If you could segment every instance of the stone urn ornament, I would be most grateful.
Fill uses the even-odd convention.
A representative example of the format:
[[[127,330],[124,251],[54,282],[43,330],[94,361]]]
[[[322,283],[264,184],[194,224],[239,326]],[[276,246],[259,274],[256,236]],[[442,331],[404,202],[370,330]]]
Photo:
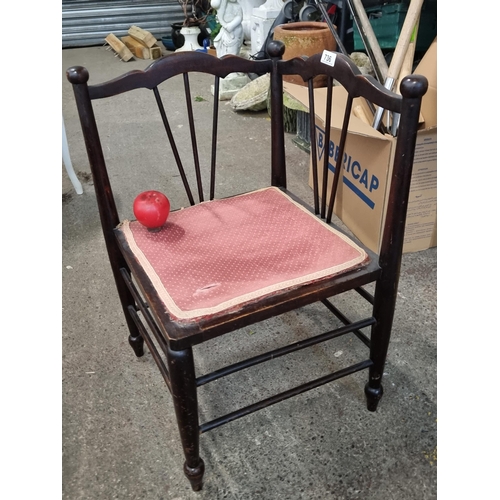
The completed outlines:
[[[337,46],[336,42],[327,23],[321,22],[311,22],[307,21],[284,24],[275,27],[274,32],[274,40],[279,40],[283,42],[285,46],[284,60],[288,60],[295,57],[308,56],[324,52],[322,50],[335,51]],[[296,75],[284,75],[282,80],[295,84],[307,86],[300,76]],[[326,76],[318,76],[313,79],[314,87],[326,87]]]
[[[176,52],[203,50],[205,46],[201,45],[200,35],[204,30],[202,31],[201,26],[204,24],[211,9],[209,0],[178,0],[183,10],[185,18],[179,33],[185,41],[182,46],[176,49]]]
[[[193,51],[199,50],[203,50],[203,46],[199,46],[198,38],[201,32],[200,28],[197,26],[187,27],[185,26],[181,28],[180,33],[184,38],[184,42],[182,47],[178,48],[175,52]]]

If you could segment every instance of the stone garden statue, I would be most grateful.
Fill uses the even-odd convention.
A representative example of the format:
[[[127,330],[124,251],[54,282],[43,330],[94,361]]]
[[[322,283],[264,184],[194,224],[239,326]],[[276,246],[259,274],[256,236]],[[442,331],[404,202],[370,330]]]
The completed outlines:
[[[240,50],[243,43],[244,33],[242,22],[243,20],[243,11],[238,0],[211,0],[211,5],[217,12],[217,17],[221,27],[219,32],[214,40],[214,45],[219,58],[227,54],[239,55]]]

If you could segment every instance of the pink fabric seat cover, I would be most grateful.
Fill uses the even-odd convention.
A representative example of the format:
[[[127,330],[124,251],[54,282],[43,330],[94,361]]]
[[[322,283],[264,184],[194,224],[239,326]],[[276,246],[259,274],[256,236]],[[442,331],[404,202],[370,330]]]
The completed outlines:
[[[367,260],[367,254],[351,240],[321,221],[277,188],[267,188],[231,198],[210,201],[171,213],[163,228],[158,233],[152,233],[136,221],[124,221],[120,226],[131,249],[154,285],[169,314],[176,320],[188,320],[217,313],[240,306],[244,303],[284,289],[331,276],[358,266]]]

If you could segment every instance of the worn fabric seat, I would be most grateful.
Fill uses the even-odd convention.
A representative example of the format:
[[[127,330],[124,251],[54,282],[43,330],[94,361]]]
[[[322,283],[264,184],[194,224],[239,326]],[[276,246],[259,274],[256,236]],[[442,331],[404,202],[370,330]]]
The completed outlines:
[[[225,199],[209,201],[171,213],[161,232],[152,232],[136,221],[124,221],[117,230],[122,233],[129,248],[149,278],[170,316],[177,321],[190,320],[240,307],[245,303],[288,288],[301,286],[310,282],[328,278],[365,263],[368,259],[367,253],[346,236],[324,222],[277,188],[272,187]]]

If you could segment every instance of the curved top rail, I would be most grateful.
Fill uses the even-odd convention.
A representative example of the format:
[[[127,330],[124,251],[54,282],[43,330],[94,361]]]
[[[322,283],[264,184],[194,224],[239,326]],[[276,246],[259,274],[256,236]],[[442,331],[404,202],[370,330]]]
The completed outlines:
[[[388,110],[399,113],[401,110],[401,104],[402,100],[401,96],[387,89],[374,78],[368,75],[363,75],[358,68],[350,58],[340,53],[335,53],[336,57],[332,66],[321,61],[322,54],[320,53],[309,57],[299,57],[285,61],[283,60],[278,62],[278,71],[283,75],[295,74],[301,76],[304,82],[320,74],[327,75],[338,81],[348,92],[353,98],[362,96],[373,103]]]
[[[264,74],[271,71],[271,60],[255,61],[232,55],[227,55],[221,58],[215,57],[206,53],[198,52],[182,52],[172,54],[161,58],[155,61],[144,70],[134,70],[112,80],[99,84],[89,86],[89,94],[91,99],[98,99],[108,97],[139,88],[153,89],[166,80],[177,75],[188,72],[198,72],[211,74],[223,78],[233,72]],[[85,68],[71,68],[80,72],[85,71]],[[80,80],[73,83],[84,83]],[[69,77],[72,70],[68,70]]]

